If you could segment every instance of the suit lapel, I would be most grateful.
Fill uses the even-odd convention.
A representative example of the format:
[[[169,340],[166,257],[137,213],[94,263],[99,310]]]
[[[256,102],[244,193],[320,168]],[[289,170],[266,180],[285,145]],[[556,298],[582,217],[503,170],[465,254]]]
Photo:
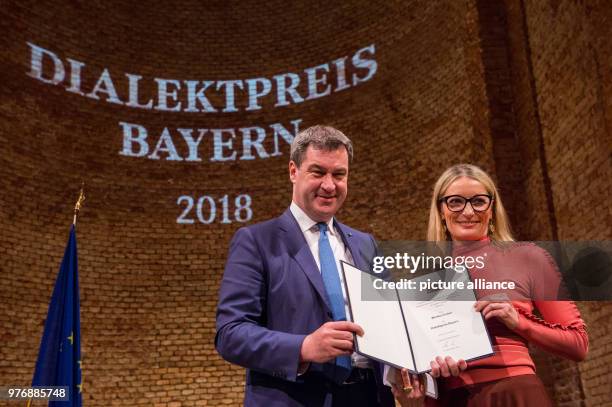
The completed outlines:
[[[322,299],[328,310],[331,310],[328,300],[327,295],[321,275],[311,251],[297,222],[288,208],[280,218],[280,227],[283,231],[285,240],[290,254],[298,264],[318,294]]]
[[[364,261],[361,255],[359,248],[359,244],[355,236],[351,232],[347,230],[346,226],[334,220],[335,227],[338,230],[345,245],[349,250],[353,259],[354,265],[356,267],[363,271],[368,272],[368,265]]]

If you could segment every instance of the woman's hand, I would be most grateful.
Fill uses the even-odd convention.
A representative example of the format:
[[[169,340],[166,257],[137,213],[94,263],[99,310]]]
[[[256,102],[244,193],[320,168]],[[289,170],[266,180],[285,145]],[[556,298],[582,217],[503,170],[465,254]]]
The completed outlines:
[[[511,302],[491,301],[482,301],[477,301],[474,305],[475,310],[482,313],[485,319],[488,320],[491,318],[496,317],[502,321],[508,328],[512,330],[516,328],[519,322],[518,313]]]
[[[409,374],[406,368],[401,370],[395,369],[395,379],[392,385],[392,392],[394,396],[400,403],[402,407],[419,405],[419,399],[422,402],[424,398],[425,391],[423,381],[418,375]]]
[[[448,356],[444,358],[437,356],[436,359],[430,362],[431,369],[431,375],[435,378],[442,376],[443,377],[457,376],[463,371],[467,368],[467,363],[462,358],[455,362],[452,357]]]

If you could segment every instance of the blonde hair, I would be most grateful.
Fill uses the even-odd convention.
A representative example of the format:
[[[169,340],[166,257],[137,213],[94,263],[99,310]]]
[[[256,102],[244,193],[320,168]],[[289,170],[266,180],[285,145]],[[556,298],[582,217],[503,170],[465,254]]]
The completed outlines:
[[[488,174],[478,167],[470,164],[457,164],[444,171],[435,184],[430,209],[430,213],[427,234],[427,240],[437,242],[451,240],[450,235],[445,229],[443,225],[440,199],[452,183],[460,177],[469,177],[481,183],[493,198],[493,208],[492,212],[493,232],[489,231],[489,235],[492,241],[514,241],[511,232],[507,214],[503,206],[501,198],[493,181]]]

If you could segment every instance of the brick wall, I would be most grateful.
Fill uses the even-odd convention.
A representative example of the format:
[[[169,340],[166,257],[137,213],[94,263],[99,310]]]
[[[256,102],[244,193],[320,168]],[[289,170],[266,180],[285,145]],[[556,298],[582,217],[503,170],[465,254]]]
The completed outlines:
[[[512,177],[500,176],[502,169],[521,176],[513,184],[514,223],[517,234],[521,239],[597,240],[610,239],[610,210],[605,197],[610,195],[610,166],[609,99],[610,67],[606,62],[610,57],[609,28],[604,23],[611,15],[610,7],[603,2],[525,1],[507,1],[478,2],[480,11],[483,58],[487,67],[487,87],[492,104],[491,119],[498,127],[498,131],[492,131],[494,140],[504,139],[504,148],[495,151],[498,174],[505,182],[512,182]],[[579,306],[589,329],[591,351],[586,361],[577,364],[533,350],[540,374],[558,406],[603,405],[610,402],[611,372],[607,366],[611,356],[608,349],[612,304],[582,302]]]
[[[568,1],[543,2],[525,1],[523,6],[531,55],[533,79],[540,121],[541,132],[558,236],[559,240],[611,239],[611,213],[605,197],[610,196],[610,181],[612,174],[610,163],[612,140],[610,133],[610,48],[611,44],[609,23],[612,12],[608,3],[597,1],[579,3]],[[589,328],[591,351],[586,361],[577,366],[557,359],[552,361],[555,395],[560,406],[597,406],[610,403],[609,390],[612,386],[612,371],[609,366],[612,355],[609,345],[612,303],[581,303],[581,310]],[[585,200],[591,201],[591,205],[585,205]]]

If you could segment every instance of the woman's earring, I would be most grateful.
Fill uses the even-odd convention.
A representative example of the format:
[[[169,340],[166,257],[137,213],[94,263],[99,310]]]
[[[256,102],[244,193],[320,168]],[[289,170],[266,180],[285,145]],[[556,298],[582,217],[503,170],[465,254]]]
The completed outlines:
[[[492,218],[489,223],[489,233],[490,235],[494,234],[495,230],[495,228]]]
[[[447,228],[446,223],[444,219],[442,219],[442,225],[444,233],[447,233]]]

